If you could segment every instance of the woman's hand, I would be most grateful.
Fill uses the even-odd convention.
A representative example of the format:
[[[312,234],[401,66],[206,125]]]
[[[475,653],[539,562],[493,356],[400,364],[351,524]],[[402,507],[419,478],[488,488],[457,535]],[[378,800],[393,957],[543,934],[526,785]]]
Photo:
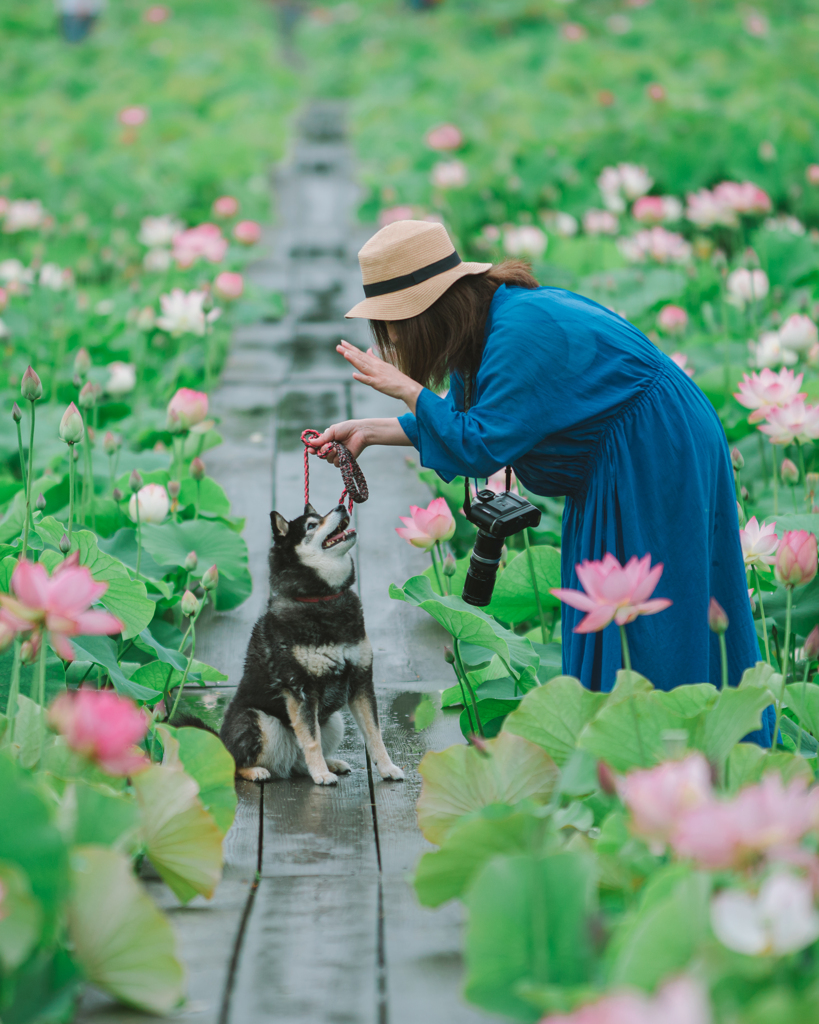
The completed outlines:
[[[405,402],[414,414],[418,396],[422,390],[422,386],[403,373],[390,363],[383,360],[370,349],[365,353],[355,347],[346,341],[341,341],[336,350],[355,368],[353,378],[372,387],[377,391]]]
[[[319,450],[330,441],[338,441],[345,445],[356,459],[365,448],[371,445],[412,446],[396,418],[380,419],[349,420],[332,425],[320,435],[307,443],[313,448]],[[326,460],[333,465],[337,465],[337,456],[335,451],[331,449]]]

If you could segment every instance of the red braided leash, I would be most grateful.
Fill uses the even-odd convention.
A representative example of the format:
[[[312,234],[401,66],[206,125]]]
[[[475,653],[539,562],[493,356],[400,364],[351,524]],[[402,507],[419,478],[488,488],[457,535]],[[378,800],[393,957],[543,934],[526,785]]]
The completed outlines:
[[[305,429],[300,436],[305,446],[304,453],[304,495],[305,505],[309,504],[309,455],[312,454],[326,460],[331,450],[336,452],[344,486],[338,504],[344,504],[346,497],[351,515],[354,502],[359,503],[368,500],[368,487],[364,476],[355,459],[345,445],[336,441],[330,441],[317,450],[307,443],[312,439],[320,436],[320,432],[312,429]]]

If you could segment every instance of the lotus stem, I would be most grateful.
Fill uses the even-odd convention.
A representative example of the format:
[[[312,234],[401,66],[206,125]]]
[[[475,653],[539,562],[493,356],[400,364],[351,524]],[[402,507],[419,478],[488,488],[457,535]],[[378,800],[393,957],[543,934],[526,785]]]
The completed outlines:
[[[445,593],[441,575],[439,569],[438,564],[436,560],[434,547],[430,547],[429,551],[440,595],[444,595]]]
[[[802,724],[802,716],[805,712],[807,687],[811,659],[809,656],[806,661],[801,690],[801,711],[799,725],[799,730],[797,740],[797,748],[796,752],[797,756],[801,756],[803,727]]]
[[[6,711],[6,715],[8,722],[8,743],[9,747],[13,744],[17,706],[17,699],[19,692],[21,661],[21,642],[19,637],[15,637],[14,646],[14,652],[10,687]]]
[[[31,413],[28,470],[26,485],[26,501],[25,518],[23,538],[23,557],[26,556],[29,533],[31,522],[31,493],[33,473],[34,457],[35,411],[35,402],[31,401],[30,404]]]
[[[16,421],[19,458],[21,470],[21,479],[25,489],[28,485],[28,472],[24,452],[22,438],[22,433],[20,421]],[[27,552],[27,531],[24,526],[22,556],[25,560]]]
[[[195,614],[191,617],[188,631],[191,637],[191,648],[187,663],[181,680],[178,686],[177,694],[170,714],[167,721],[171,723],[176,710],[185,684],[194,658],[196,642],[195,624],[205,605],[205,601],[203,599],[199,604]]]
[[[543,607],[538,587],[533,556],[531,550],[528,527],[522,531],[530,576],[535,597],[536,603],[541,629],[541,641],[544,645],[548,643],[547,636],[547,629]]]
[[[809,495],[805,462],[803,446],[800,442],[797,445],[799,462],[799,466],[805,493],[804,499],[806,503],[809,501]]]
[[[772,445],[772,478],[774,507],[774,515],[778,514],[778,481],[779,469],[777,464],[776,451],[776,447]]]
[[[94,490],[91,454],[91,444],[88,426],[88,418],[87,413],[84,417],[84,435],[83,442],[84,466],[82,491],[83,495],[83,524],[85,524],[86,514],[90,515],[92,529],[95,530]],[[88,512],[85,511],[88,505]]]
[[[765,446],[762,434],[758,432],[757,434],[760,453],[760,457],[765,485],[767,487],[769,480],[767,462],[765,452]]]
[[[769,640],[761,586],[758,573],[755,566],[753,570],[756,590],[760,606],[760,611],[762,620],[766,659],[768,665],[771,666],[771,658]]]
[[[485,737],[481,721],[473,688],[468,678],[462,662],[458,638],[453,636],[453,649],[455,657],[455,662],[468,690],[475,715],[479,735],[483,738]]]
[[[46,637],[43,633],[41,637],[41,643],[39,655],[38,690],[38,702],[40,706],[39,735],[39,749],[38,764],[42,761],[45,739],[45,692],[47,648]]]
[[[201,481],[197,479],[196,484],[196,499],[194,516],[194,520],[198,520],[201,500]]]
[[[136,526],[137,528],[137,556],[135,573],[137,579],[141,579],[140,573],[141,555],[142,544],[141,543],[141,521],[140,510],[139,493],[135,491]]]
[[[76,480],[76,469],[74,455],[74,448],[73,444],[68,444],[69,466],[69,510],[68,529],[69,551],[71,543],[73,530]]]
[[[721,666],[721,675],[722,689],[725,690],[728,686],[728,669],[727,646],[724,632],[720,632],[718,636],[720,648]]]
[[[629,648],[626,634],[625,625],[619,626],[621,642],[623,663],[624,668],[631,673],[632,669]]]
[[[784,688],[787,681],[788,659],[791,634],[791,628],[793,593],[793,586],[786,586],[786,624],[785,637],[781,665],[783,692],[784,698]],[[776,750],[783,707],[783,699],[776,701],[776,713],[774,734],[772,740],[772,750]]]

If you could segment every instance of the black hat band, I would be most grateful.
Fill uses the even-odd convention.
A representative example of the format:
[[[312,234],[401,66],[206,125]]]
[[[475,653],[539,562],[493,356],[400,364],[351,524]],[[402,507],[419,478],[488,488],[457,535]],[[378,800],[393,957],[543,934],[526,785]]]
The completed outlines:
[[[462,261],[457,251],[453,251],[449,256],[409,273],[389,280],[362,285],[366,297],[371,298],[399,291],[421,283],[459,265]]]

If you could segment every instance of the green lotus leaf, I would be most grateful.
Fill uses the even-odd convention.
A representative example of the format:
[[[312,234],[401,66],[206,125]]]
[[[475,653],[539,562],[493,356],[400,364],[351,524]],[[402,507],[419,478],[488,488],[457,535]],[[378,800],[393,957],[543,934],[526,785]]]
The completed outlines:
[[[40,937],[43,916],[40,904],[34,896],[27,876],[19,866],[8,861],[0,861],[0,889],[2,893],[2,911],[0,915],[0,963],[5,971],[11,972],[26,960]]]
[[[187,774],[195,780],[199,787],[199,798],[207,811],[212,815],[222,835],[226,835],[233,823],[237,802],[235,787],[235,761],[218,737],[207,731],[192,727],[175,728],[170,726],[161,726],[159,730],[164,750],[163,766],[172,767],[181,766]]]
[[[559,676],[527,694],[517,709],[509,716],[504,724],[504,731],[524,738],[544,748],[559,766],[565,764],[576,748],[578,736],[584,727],[606,703],[607,695],[588,691],[575,677]]]

